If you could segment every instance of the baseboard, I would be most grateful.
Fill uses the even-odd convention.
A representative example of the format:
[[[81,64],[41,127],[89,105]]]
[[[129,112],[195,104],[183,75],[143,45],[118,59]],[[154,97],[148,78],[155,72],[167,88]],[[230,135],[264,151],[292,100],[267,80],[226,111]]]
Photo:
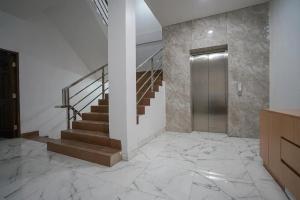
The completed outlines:
[[[38,131],[34,131],[23,133],[22,132],[21,137],[27,139],[31,139],[37,137],[39,137],[39,131],[37,130]]]

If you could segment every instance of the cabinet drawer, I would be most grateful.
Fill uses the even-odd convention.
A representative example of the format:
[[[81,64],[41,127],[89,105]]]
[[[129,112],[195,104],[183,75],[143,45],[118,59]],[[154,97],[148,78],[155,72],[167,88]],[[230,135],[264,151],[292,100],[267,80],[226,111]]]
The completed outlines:
[[[296,119],[294,119],[294,142],[298,145],[300,146],[300,119],[298,118]]]
[[[300,177],[291,170],[284,164],[283,165],[283,172],[284,174],[283,179],[284,187],[286,187],[296,198],[298,200],[300,199],[300,189],[299,191],[300,185]]]
[[[281,158],[285,163],[299,174],[300,174],[300,148],[297,146],[284,139],[281,139]]]

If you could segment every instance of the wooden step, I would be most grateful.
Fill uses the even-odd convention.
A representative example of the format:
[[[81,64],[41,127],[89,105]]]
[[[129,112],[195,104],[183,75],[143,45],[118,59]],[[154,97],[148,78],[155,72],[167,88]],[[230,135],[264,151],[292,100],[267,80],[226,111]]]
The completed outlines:
[[[144,77],[149,77],[150,77],[151,73],[152,72],[140,71],[142,72],[138,72],[136,73],[136,77],[137,81],[142,75],[143,77],[143,78],[140,80],[144,79]]]
[[[150,105],[151,99],[149,98],[144,98],[139,102],[138,106],[139,105],[149,106]]]
[[[118,162],[122,159],[121,152],[119,149],[116,149],[104,146],[85,143],[72,140],[68,140],[62,139],[63,140],[59,140],[47,142],[47,148],[50,152],[51,151],[69,156],[92,162],[107,166],[112,166]]]
[[[137,114],[141,115],[145,114],[145,106],[141,105],[138,105],[137,108]]]
[[[120,149],[121,151],[121,142],[118,140],[110,139],[107,133],[105,133],[97,131],[91,131],[76,129],[68,129],[70,130],[65,130],[61,132],[61,138],[63,139],[79,141],[91,144],[106,146],[113,148]]]
[[[108,122],[109,121],[109,117],[108,113],[101,113],[95,112],[91,112],[89,113],[83,113],[82,115],[82,119],[85,120],[97,121],[101,121]]]
[[[151,79],[149,77],[151,76],[146,77],[146,76],[144,77],[136,83],[136,87],[137,91],[142,87],[144,88],[148,88],[151,84]],[[159,77],[155,80],[154,85],[162,85],[162,80],[161,76]],[[156,79],[156,76],[155,77]]]
[[[100,105],[96,106],[91,106],[91,112],[106,113],[110,112],[109,111],[109,106],[107,105]]]
[[[141,88],[143,89],[140,89],[137,85],[136,91],[140,94],[144,93],[146,90],[151,91],[151,84],[149,83],[145,85]],[[158,83],[157,83],[153,85],[153,88],[154,92],[158,92],[159,91],[159,87],[162,86]]]
[[[95,121],[85,120],[81,120],[79,121],[73,121],[72,124],[72,129],[90,130],[91,131],[98,131],[106,133],[109,133],[109,123],[107,122]]]
[[[144,95],[143,99],[144,98],[155,98],[155,92],[149,91]],[[138,94],[137,95],[137,99],[141,99],[139,98],[144,94],[142,93]]]
[[[99,99],[98,101],[98,105],[108,105],[109,104],[109,100],[107,99]]]
[[[154,85],[153,88],[154,91],[156,92],[160,91],[159,90],[160,85]]]

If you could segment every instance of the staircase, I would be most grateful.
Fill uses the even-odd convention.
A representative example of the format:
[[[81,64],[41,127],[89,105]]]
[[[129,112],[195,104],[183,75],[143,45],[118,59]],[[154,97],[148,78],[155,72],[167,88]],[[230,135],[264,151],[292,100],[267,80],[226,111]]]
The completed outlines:
[[[61,133],[61,139],[53,141],[47,142],[47,149],[54,152],[85,160],[107,166],[112,166],[118,162],[122,159],[121,154],[121,141],[109,138],[109,128],[108,105],[108,94],[106,94],[104,99],[100,99],[97,106],[91,106],[91,112],[85,113],[82,114],[82,120],[77,120],[72,122],[72,129],[63,130]]]
[[[137,123],[139,123],[139,118],[140,116],[145,114],[145,107],[150,106],[151,99],[155,97],[155,93],[159,91],[159,87],[162,86],[163,76],[162,70],[157,70],[153,72],[153,76],[157,78],[156,79],[153,83],[153,87],[152,89],[151,80],[151,72],[147,72],[141,71],[143,72],[137,72],[136,76],[137,82],[136,88],[137,92]]]
[[[63,106],[59,106],[59,108],[67,108],[67,113],[68,129],[61,131],[61,139],[53,140],[47,142],[47,149],[54,152],[81,159],[107,166],[112,166],[122,159],[121,152],[121,141],[109,138],[109,94],[105,94],[106,89],[105,85],[108,81],[105,72],[106,65],[96,70],[67,87],[63,89]],[[155,70],[152,66],[151,70],[142,70],[136,73],[137,83],[136,87],[137,91],[137,123],[139,123],[139,116],[144,115],[146,106],[150,106],[151,98],[155,98],[155,93],[159,91],[159,87],[162,85],[163,77],[162,70],[157,68]],[[70,105],[70,99],[79,94],[82,90],[78,91],[74,95],[70,97],[70,88],[81,82],[88,77],[94,76],[97,71],[101,71],[101,77],[91,84],[84,87],[84,90],[101,79],[102,85],[98,88],[102,89],[101,94],[97,95],[98,99],[102,94],[102,98],[98,100],[98,105],[90,105],[92,101],[79,110],[73,106]],[[84,113],[79,113],[87,106],[90,106],[90,112]],[[77,120],[77,115],[81,116],[81,120]],[[70,112],[73,111],[73,116],[70,118]],[[70,125],[72,119],[72,129]],[[152,59],[152,63],[153,65],[153,57]],[[77,105],[78,103],[73,104]]]

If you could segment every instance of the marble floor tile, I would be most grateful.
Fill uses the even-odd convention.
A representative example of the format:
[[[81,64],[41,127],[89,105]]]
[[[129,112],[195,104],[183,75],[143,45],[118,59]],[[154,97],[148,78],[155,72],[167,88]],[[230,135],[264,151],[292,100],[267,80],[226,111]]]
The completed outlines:
[[[177,158],[178,159],[187,159],[195,162],[200,160],[213,159],[225,160],[236,159],[241,159],[236,149],[231,143],[220,142],[218,141],[205,140],[200,138],[196,140],[194,135],[191,137],[186,137],[178,138],[167,145],[160,155],[160,156]]]
[[[174,163],[167,161],[162,161],[160,162],[156,162],[151,164],[141,175],[137,177],[132,186],[135,189],[147,193],[157,196],[164,199],[183,200],[188,200],[190,192],[194,172],[186,168],[181,165],[177,165]]]
[[[45,173],[55,167],[54,165],[49,165],[44,159],[32,158],[25,158],[15,157],[10,159],[8,159],[0,162],[0,188],[4,186],[5,185],[13,185],[17,184],[17,185],[30,179]]]
[[[28,199],[32,200],[37,199],[49,200],[60,199],[64,200],[83,199],[93,200],[104,199],[110,200],[117,199],[117,194],[125,190],[124,188],[118,185],[109,183],[95,177],[87,175],[84,175],[73,170],[62,168],[55,168],[43,175],[37,177],[30,182],[19,187],[12,191],[7,188],[3,195],[5,199],[13,200]]]
[[[249,173],[251,177],[254,181],[257,180],[273,180],[272,176],[269,173],[263,166],[263,163],[260,161],[246,160],[242,160],[243,164],[244,164],[245,168]]]
[[[137,154],[133,159],[134,160],[146,161],[150,161],[156,158],[159,154],[165,147],[167,145],[172,141],[172,137],[161,137],[153,140],[147,144],[138,149]]]
[[[123,161],[110,168],[74,158],[47,151],[45,144],[22,139],[0,140],[0,200],[28,200],[80,200],[133,200],[137,199],[142,200],[227,200],[287,200],[285,194],[264,168],[259,155],[259,140],[255,139],[235,138],[228,137],[224,134],[206,133],[195,132],[191,133],[182,133],[166,132],[148,143],[139,149],[136,156],[130,161]]]
[[[23,139],[20,138],[16,139],[4,140],[0,141],[0,161],[1,161],[17,157],[25,157],[27,158],[41,155],[46,152],[46,144]]]
[[[117,195],[117,200],[166,200],[168,199],[164,198],[150,194],[137,190],[130,188],[126,190]]]
[[[229,138],[232,142],[232,143],[236,148],[238,152],[238,153],[242,159],[253,160],[257,161],[261,161],[261,158],[259,154],[259,141],[258,139],[242,138]]]
[[[228,178],[237,180],[252,181],[251,177],[250,177],[249,173],[241,160],[200,160],[202,161],[198,161],[196,167],[197,165],[196,171],[200,173],[209,174],[210,174],[216,177],[225,179]]]
[[[223,178],[215,175],[211,173],[200,173],[195,176],[193,182],[190,197],[191,200],[197,200],[201,199],[210,200],[222,200],[245,199],[262,200],[261,196],[254,183],[250,181],[239,180],[235,179]]]
[[[255,180],[254,182],[264,200],[288,200],[288,199],[285,194],[279,186],[274,180]]]

